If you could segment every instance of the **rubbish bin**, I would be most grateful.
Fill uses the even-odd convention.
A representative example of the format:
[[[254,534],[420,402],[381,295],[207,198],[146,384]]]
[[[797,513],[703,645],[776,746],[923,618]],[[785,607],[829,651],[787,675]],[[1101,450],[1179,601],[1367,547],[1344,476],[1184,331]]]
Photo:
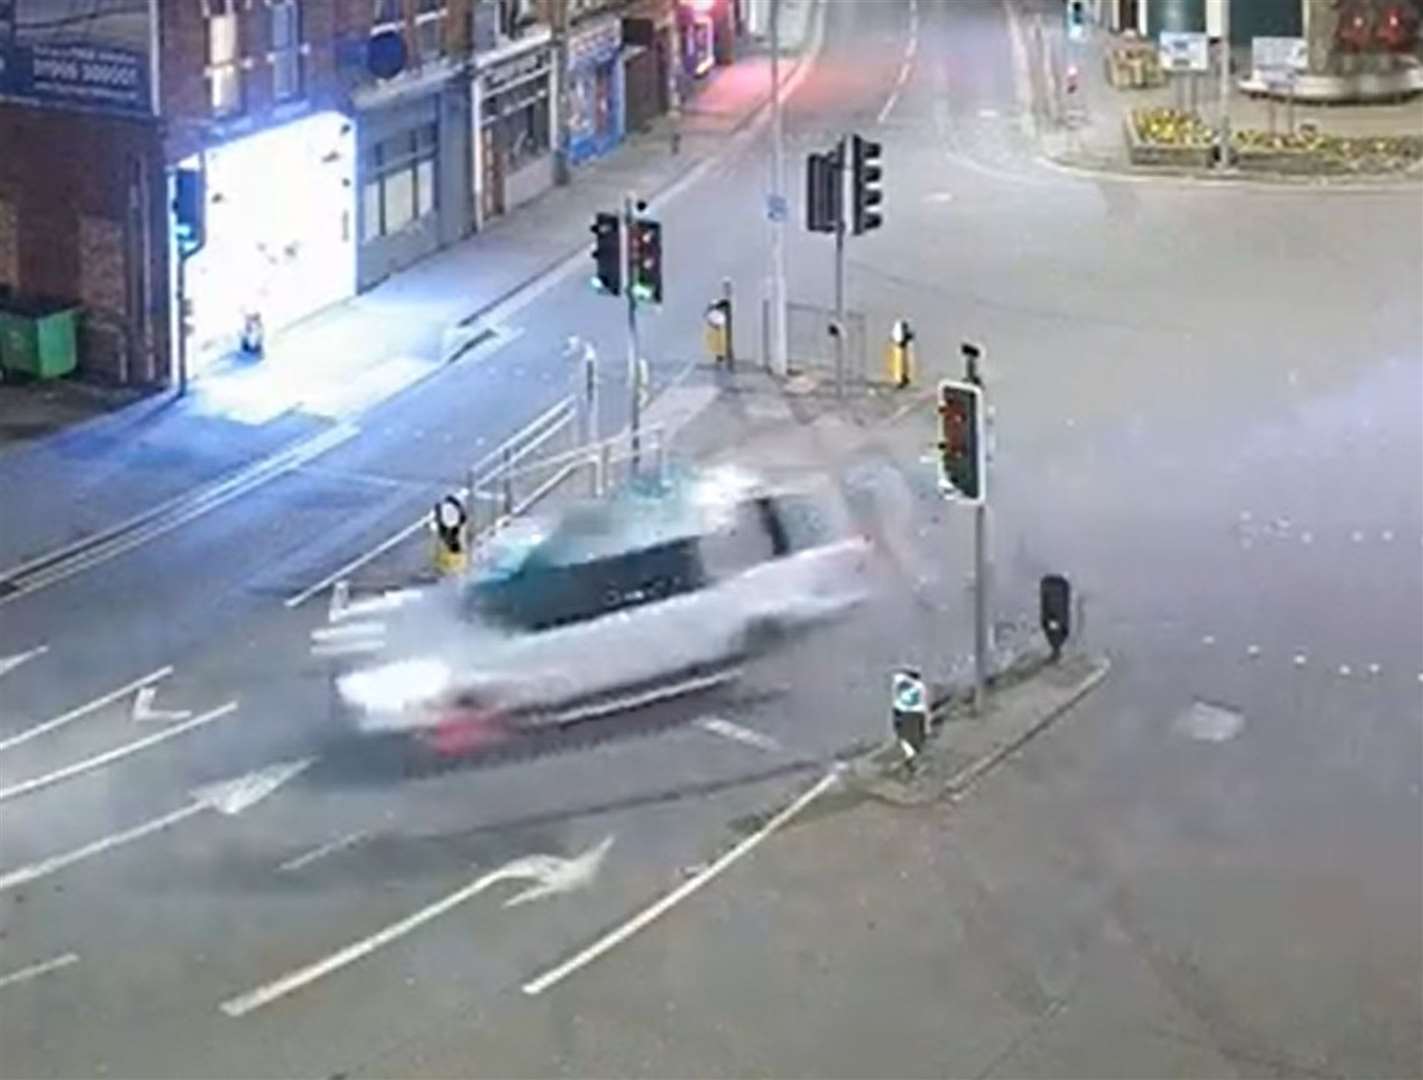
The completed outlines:
[[[54,378],[69,374],[75,369],[77,360],[76,321],[78,309],[72,304],[57,301],[9,297],[0,308],[0,365],[8,372],[24,373],[36,378]]]

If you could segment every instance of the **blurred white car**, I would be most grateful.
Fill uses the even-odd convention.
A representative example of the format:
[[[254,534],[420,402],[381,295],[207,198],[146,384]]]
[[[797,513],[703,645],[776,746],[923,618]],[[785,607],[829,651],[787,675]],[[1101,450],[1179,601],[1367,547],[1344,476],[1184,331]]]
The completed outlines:
[[[455,589],[434,591],[399,610],[384,631],[380,655],[335,681],[341,703],[363,733],[411,731],[458,747],[462,733],[484,725],[518,727],[558,721],[643,692],[650,698],[700,686],[795,633],[844,613],[867,597],[869,547],[829,487],[768,490],[739,472],[721,471],[701,474],[656,498],[634,496],[577,506],[551,522],[524,521],[505,532],[479,568]]]

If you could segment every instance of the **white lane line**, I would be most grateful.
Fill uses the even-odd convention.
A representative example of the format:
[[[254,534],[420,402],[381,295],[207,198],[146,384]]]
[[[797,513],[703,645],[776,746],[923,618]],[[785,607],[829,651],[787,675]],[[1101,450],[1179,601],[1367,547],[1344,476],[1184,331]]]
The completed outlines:
[[[209,804],[195,802],[136,827],[115,833],[66,853],[23,866],[0,876],[0,894],[50,875],[75,864],[168,828],[209,809]]]
[[[279,872],[292,872],[300,869],[325,857],[347,849],[365,840],[369,834],[363,830],[358,830],[319,846],[303,854],[286,861],[277,868]]]
[[[783,746],[774,738],[752,729],[720,717],[710,716],[695,720],[695,725],[705,732],[768,752],[779,752]]]
[[[78,962],[79,958],[77,954],[69,952],[40,963],[35,964],[0,977],[0,989],[26,982],[37,977],[62,969]]]
[[[899,94],[897,87],[891,94],[880,111],[877,117],[877,123],[881,125],[885,123],[897,102]]]
[[[0,789],[0,803],[20,797],[108,765],[165,741],[179,736],[228,716],[238,709],[237,701],[232,701],[184,722],[170,727],[43,775]]]
[[[561,963],[522,985],[522,992],[530,996],[542,994],[633,936],[685,899],[696,892],[790,821],[814,801],[839,782],[844,767],[837,765],[808,790],[772,818],[759,830],[749,835],[720,858],[605,936]]]
[[[16,586],[12,592],[0,597],[0,605],[59,582],[118,557],[215,510],[287,473],[293,472],[354,437],[360,428],[345,422],[259,462],[224,481],[190,495],[184,495],[111,530],[5,571],[0,577]]]
[[[0,676],[4,676],[19,666],[48,652],[49,648],[48,644],[43,644],[24,652],[0,659]]]
[[[136,723],[171,722],[185,720],[192,716],[192,710],[155,709],[153,705],[158,689],[150,684],[137,689],[131,715],[132,720]]]
[[[170,666],[165,666],[81,706],[52,719],[41,723],[0,741],[0,753],[54,730],[64,726],[172,674],[174,669]]]
[[[265,985],[221,1003],[220,1010],[230,1017],[237,1018],[278,1000],[352,964],[471,899],[488,885],[482,877],[442,899],[315,963],[295,970]]]
[[[243,775],[200,787],[191,791],[192,801],[183,807],[134,827],[112,834],[68,852],[17,868],[0,877],[0,893],[30,883],[85,860],[159,832],[210,810],[229,816],[238,815],[272,794],[278,787],[294,778],[311,765],[314,759],[279,762]]]

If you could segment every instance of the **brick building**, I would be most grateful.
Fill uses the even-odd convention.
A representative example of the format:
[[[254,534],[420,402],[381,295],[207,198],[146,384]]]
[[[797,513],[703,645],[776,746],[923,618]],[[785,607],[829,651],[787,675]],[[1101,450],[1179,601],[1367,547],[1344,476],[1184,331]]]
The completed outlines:
[[[678,29],[710,13],[728,27],[737,0],[147,0],[0,0],[0,291],[59,298],[82,306],[80,368],[90,377],[149,384],[172,382],[181,367],[193,374],[237,347],[254,314],[269,335],[392,274],[535,196],[672,105],[688,63]],[[172,204],[179,173],[201,176],[204,245],[180,258]]]

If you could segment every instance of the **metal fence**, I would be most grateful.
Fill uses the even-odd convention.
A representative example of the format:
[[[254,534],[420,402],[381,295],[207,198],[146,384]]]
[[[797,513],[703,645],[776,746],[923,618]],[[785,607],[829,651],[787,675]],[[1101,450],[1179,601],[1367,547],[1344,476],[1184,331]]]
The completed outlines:
[[[581,415],[579,399],[570,395],[532,421],[509,439],[480,458],[468,471],[469,536],[473,550],[513,519],[527,513],[557,493],[602,497],[626,485],[635,474],[662,477],[667,463],[668,447],[664,429],[659,425],[642,428],[636,447],[628,430],[604,440],[592,441],[587,438],[586,418]]]

